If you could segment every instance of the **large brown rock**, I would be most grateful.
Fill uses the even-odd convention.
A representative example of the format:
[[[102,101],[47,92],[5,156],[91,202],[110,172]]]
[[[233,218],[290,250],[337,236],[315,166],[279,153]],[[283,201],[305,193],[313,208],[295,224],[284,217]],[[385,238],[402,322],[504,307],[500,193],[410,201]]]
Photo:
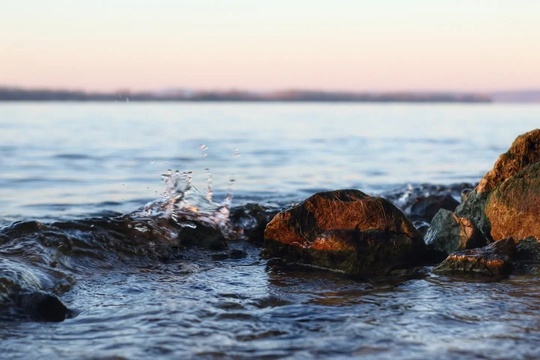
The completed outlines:
[[[540,239],[540,161],[538,163],[528,166],[520,172],[502,183],[493,190],[488,197],[485,206],[485,213],[491,224],[491,236],[494,240],[498,240],[511,237],[518,241],[531,236]]]
[[[396,268],[411,266],[422,261],[425,246],[421,235],[399,209],[384,199],[367,195],[357,190],[338,190],[326,192],[317,193],[291,209],[278,213],[267,226],[265,232],[265,248],[267,257],[279,257],[289,262],[356,275],[380,275]]]
[[[534,195],[539,183],[530,180],[531,177],[538,177],[538,170],[529,170],[529,179],[525,181],[513,179],[531,166],[540,162],[540,129],[536,129],[519,136],[515,139],[508,151],[500,156],[494,165],[493,169],[486,174],[475,189],[467,195],[465,201],[455,210],[456,216],[467,218],[489,239],[497,240],[505,238],[500,230],[491,231],[493,227],[498,228],[499,220],[506,225],[511,218],[508,213],[521,214],[529,213],[532,217],[538,216],[537,208],[521,206],[513,210],[515,203],[509,204],[509,208],[503,211],[491,209],[489,215],[486,212],[487,201],[500,203],[499,199],[503,201],[510,200],[509,196],[517,195],[520,191],[519,185],[528,186],[525,190],[526,195],[519,195],[519,199],[524,199],[524,196]],[[512,235],[518,241],[524,237],[516,236],[517,232],[513,230]],[[503,195],[509,192],[508,196]],[[510,185],[505,183],[510,181]],[[497,195],[492,195],[493,191]]]
[[[516,138],[507,152],[500,155],[493,168],[482,179],[476,189],[478,193],[490,192],[505,181],[518,173],[528,166],[535,163],[540,162],[540,129],[536,129],[521,135]]]

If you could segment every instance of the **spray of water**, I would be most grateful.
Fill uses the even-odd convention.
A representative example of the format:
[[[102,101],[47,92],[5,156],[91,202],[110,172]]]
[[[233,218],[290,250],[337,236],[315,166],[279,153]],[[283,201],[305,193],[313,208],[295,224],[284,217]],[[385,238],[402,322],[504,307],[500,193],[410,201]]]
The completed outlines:
[[[231,237],[231,231],[228,222],[232,200],[232,196],[230,192],[223,201],[218,203],[213,201],[212,176],[209,169],[206,169],[207,178],[206,193],[203,194],[197,190],[192,181],[193,177],[193,171],[184,172],[168,170],[161,178],[165,188],[161,199],[152,202],[148,204],[141,209],[131,214],[134,219],[145,219],[147,225],[149,221],[158,225],[163,223],[155,220],[171,220],[178,228],[187,227],[196,228],[198,224],[202,224],[219,229],[226,238]],[[174,233],[168,235],[174,237]]]

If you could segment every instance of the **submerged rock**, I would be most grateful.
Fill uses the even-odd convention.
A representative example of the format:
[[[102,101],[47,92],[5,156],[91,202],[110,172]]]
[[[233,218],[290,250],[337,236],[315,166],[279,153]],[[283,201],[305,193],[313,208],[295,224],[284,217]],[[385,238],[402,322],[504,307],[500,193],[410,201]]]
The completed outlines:
[[[455,274],[476,275],[483,275],[498,278],[503,278],[508,276],[512,271],[513,267],[511,259],[515,252],[515,244],[513,239],[507,239],[492,243],[484,247],[460,251],[451,254],[438,266],[432,272],[444,274],[447,273]]]
[[[433,260],[438,261],[442,260],[449,255],[457,251],[481,247],[487,245],[487,240],[471,221],[463,217],[458,217],[452,212],[447,210],[441,209],[434,217],[426,234],[424,240],[428,249],[433,256]]]
[[[265,232],[265,257],[278,257],[292,263],[320,268],[355,275],[379,275],[384,274],[396,268],[412,266],[423,261],[425,246],[421,235],[399,209],[384,199],[367,195],[357,190],[339,190],[317,193],[291,209],[278,213],[267,226]]]
[[[41,321],[60,322],[71,316],[72,311],[67,308],[56,296],[42,292],[24,292],[16,295],[15,300],[16,305],[24,311],[34,319]]]

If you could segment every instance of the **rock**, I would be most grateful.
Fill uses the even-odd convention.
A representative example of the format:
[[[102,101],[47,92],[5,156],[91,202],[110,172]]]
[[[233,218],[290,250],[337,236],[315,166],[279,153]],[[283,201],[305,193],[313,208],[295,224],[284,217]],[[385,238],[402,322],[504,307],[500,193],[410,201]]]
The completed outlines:
[[[540,162],[540,129],[535,129],[516,138],[507,152],[500,156],[492,169],[483,178],[475,189],[465,196],[465,201],[457,207],[455,212],[458,217],[464,217],[472,221],[488,240],[498,240],[511,236],[518,240],[523,239],[522,235],[518,234],[513,230],[507,233],[501,229],[497,229],[494,234],[490,233],[493,225],[498,228],[497,224],[501,219],[505,228],[512,217],[510,213],[514,211],[509,208],[504,210],[501,207],[501,214],[493,206],[488,217],[486,213],[486,203],[493,192],[498,190],[490,201],[496,202],[496,199],[504,198],[504,194],[512,186],[504,184],[517,176],[521,177],[526,168]],[[534,195],[538,185],[529,178],[525,181],[512,181],[515,192],[519,192],[518,186],[526,184],[530,189],[525,189],[528,195]],[[524,207],[520,209],[528,212],[537,210]],[[538,177],[537,167],[534,176]]]
[[[424,184],[408,185],[404,188],[398,188],[385,192],[380,196],[390,201],[408,216],[411,215],[412,205],[426,198],[442,196],[441,197],[449,196],[456,199],[461,197],[464,189],[471,189],[475,187],[475,185],[468,183],[458,183],[456,184],[444,185]],[[433,215],[437,212],[435,211]]]
[[[495,188],[488,197],[485,206],[485,213],[491,224],[491,236],[495,240],[512,237],[517,241],[532,236],[540,239],[540,162],[529,166],[524,169]]]
[[[472,275],[483,275],[498,278],[504,278],[510,275],[513,267],[511,258],[515,252],[515,241],[511,238],[492,243],[484,247],[456,252],[450,255],[438,266],[432,272],[444,274],[445,273]]]
[[[487,245],[487,240],[471,221],[462,217],[458,217],[449,210],[441,209],[434,217],[426,234],[424,240],[430,253],[435,261],[440,261],[452,253],[462,250],[481,247]]]
[[[536,129],[521,135],[516,138],[507,152],[500,155],[493,168],[486,174],[477,187],[477,193],[489,192],[506,180],[512,177],[529,165],[540,162],[540,129]]]
[[[42,292],[36,291],[38,292],[24,292],[17,295],[14,302],[35,320],[55,322],[60,322],[71,316],[71,312],[56,296]]]
[[[514,266],[518,273],[523,274],[533,274],[537,275],[540,274],[540,243],[538,239],[534,237],[529,237],[522,240],[517,243],[515,255],[513,259],[514,261]]]
[[[411,218],[419,218],[424,220],[430,222],[438,211],[442,209],[454,211],[459,204],[459,202],[453,198],[450,194],[445,194],[443,195],[432,195],[425,197],[418,198],[411,208],[410,213]]]
[[[256,204],[250,203],[245,205],[233,208],[231,211],[230,222],[236,238],[246,240],[262,245],[264,241],[264,231],[266,226],[275,215],[279,212],[277,209],[271,208]]]
[[[385,199],[369,196],[357,190],[339,190],[317,193],[291,209],[278,213],[267,226],[265,232],[265,257],[278,257],[292,263],[326,269],[354,275],[382,275],[395,268],[411,266],[423,261],[425,246],[421,235],[399,209]]]
[[[465,202],[467,200],[468,196],[471,192],[474,189],[470,188],[463,188],[460,194],[461,203]]]
[[[482,233],[484,237],[491,241],[492,239],[490,233],[490,223],[485,214],[484,208],[488,193],[478,193],[476,188],[466,195],[466,199],[456,208],[455,212],[456,216],[470,220]]]
[[[518,242],[516,246],[516,250],[515,259],[517,261],[521,261],[536,262],[540,263],[540,242],[537,238],[533,237],[529,237]]]

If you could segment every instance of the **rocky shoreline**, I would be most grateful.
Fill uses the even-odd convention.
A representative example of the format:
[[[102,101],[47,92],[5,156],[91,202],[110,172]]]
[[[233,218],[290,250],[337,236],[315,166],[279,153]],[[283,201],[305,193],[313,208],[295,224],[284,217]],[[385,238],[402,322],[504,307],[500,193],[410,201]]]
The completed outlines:
[[[195,208],[181,208],[170,217],[156,216],[142,212],[113,217],[47,224],[32,222],[16,223],[0,230],[0,308],[10,307],[21,311],[34,320],[61,321],[76,314],[60,301],[60,296],[76,286],[77,278],[97,270],[110,271],[120,264],[165,262],[183,257],[187,249],[199,249],[213,259],[236,259],[245,256],[236,244],[246,242],[261,247],[261,255],[268,263],[330,271],[361,279],[381,278],[402,274],[409,276],[428,271],[455,276],[472,276],[499,280],[514,274],[540,274],[540,150],[540,130],[536,129],[518,137],[477,185],[459,184],[448,186],[420,185],[375,197],[354,189],[320,192],[284,210],[256,204],[248,204],[229,209],[221,205],[204,214]],[[227,245],[236,242],[233,250]],[[169,203],[163,202],[160,209]]]
[[[462,189],[462,203],[453,202],[451,197],[433,195],[429,198],[416,198],[411,206],[407,207],[409,217],[415,220],[416,230],[412,225],[410,219],[395,206],[381,198],[368,196],[356,190],[341,190],[316,194],[289,210],[280,213],[267,225],[265,233],[265,256],[282,258],[291,263],[311,266],[358,276],[387,274],[389,269],[403,268],[428,264],[439,265],[434,268],[433,272],[469,275],[481,275],[503,278],[513,273],[522,274],[536,274],[540,256],[540,129],[519,136],[473,190]],[[431,221],[423,238],[419,232],[426,228],[422,222]]]

